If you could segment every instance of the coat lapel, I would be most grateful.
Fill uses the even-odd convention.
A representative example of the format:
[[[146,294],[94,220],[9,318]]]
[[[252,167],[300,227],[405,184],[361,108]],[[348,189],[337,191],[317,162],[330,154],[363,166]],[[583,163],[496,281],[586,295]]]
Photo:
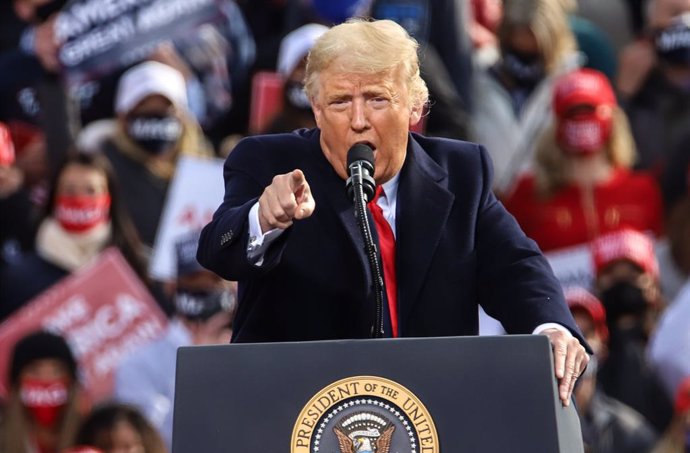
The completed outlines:
[[[451,209],[455,196],[444,188],[443,182],[447,177],[446,171],[430,158],[411,135],[406,160],[400,175],[396,217],[397,236],[396,241],[396,264],[398,271],[399,323],[402,335],[406,320],[418,298]],[[373,284],[361,234],[355,218],[352,202],[346,197],[345,182],[335,172],[322,153],[319,143],[319,134],[315,133],[312,139],[313,151],[318,154],[317,162],[314,167],[317,184],[311,184],[316,203],[316,209],[332,209],[339,219],[348,239],[357,252],[368,288]],[[335,233],[332,239],[338,240],[339,235]]]
[[[409,142],[407,157],[400,176],[396,214],[397,237],[396,242],[396,258],[398,290],[399,322],[402,334],[407,319],[418,298],[449,215],[455,196],[444,188],[443,182],[447,177],[447,172],[428,156],[412,136]]]
[[[316,210],[325,209],[333,210],[339,219],[348,239],[356,251],[367,283],[367,287],[371,287],[373,283],[370,274],[368,261],[364,249],[364,242],[355,217],[353,203],[347,198],[345,185],[345,181],[340,178],[325,157],[320,147],[319,140],[320,135],[317,131],[312,139],[312,148],[317,155],[314,173],[319,183],[311,185],[312,192],[316,203]],[[331,240],[339,240],[340,235],[334,231]]]

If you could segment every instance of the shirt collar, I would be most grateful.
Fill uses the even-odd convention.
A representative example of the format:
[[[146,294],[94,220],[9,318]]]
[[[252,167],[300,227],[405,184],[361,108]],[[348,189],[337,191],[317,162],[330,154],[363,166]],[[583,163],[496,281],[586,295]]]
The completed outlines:
[[[395,176],[385,183],[382,186],[389,206],[394,206],[397,198],[397,193],[399,182],[400,173],[398,172]]]

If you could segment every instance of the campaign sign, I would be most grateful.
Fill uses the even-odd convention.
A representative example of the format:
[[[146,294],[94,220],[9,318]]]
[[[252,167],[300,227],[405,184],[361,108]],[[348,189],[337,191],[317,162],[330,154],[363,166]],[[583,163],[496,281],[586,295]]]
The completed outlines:
[[[13,348],[17,341],[27,334],[39,330],[46,330],[64,335],[79,363],[80,376],[85,389],[94,402],[111,396],[113,383],[112,376],[116,367],[125,356],[162,335],[166,325],[165,315],[117,249],[111,248],[103,252],[97,262],[67,277],[34,299],[0,325],[0,398],[8,392],[8,368]]]
[[[182,236],[196,230],[201,230],[211,219],[213,214],[223,200],[224,194],[223,171],[223,159],[205,159],[186,156],[182,156],[179,160],[174,178],[171,184],[155,241],[149,272],[152,278],[159,280],[170,280],[176,278],[176,267],[175,244]]]
[[[570,247],[550,252],[544,254],[552,268],[556,277],[564,288],[578,286],[590,290],[592,286],[594,277],[591,249],[588,244],[578,246]]]
[[[72,0],[60,12],[55,25],[56,40],[62,43],[58,56],[70,79],[81,79],[106,74],[144,59],[162,41],[172,39],[199,25],[220,20],[222,13],[216,0]]]

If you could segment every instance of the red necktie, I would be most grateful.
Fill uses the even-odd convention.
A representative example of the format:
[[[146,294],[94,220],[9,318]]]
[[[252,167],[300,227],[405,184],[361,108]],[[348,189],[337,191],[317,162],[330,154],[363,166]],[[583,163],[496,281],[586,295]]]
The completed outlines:
[[[395,246],[395,238],[392,229],[390,225],[383,215],[382,207],[378,206],[377,201],[381,195],[385,196],[382,186],[377,186],[375,196],[368,204],[373,217],[378,234],[381,257],[382,256],[384,277],[393,337],[398,337],[397,306],[397,284],[395,260],[396,253]]]

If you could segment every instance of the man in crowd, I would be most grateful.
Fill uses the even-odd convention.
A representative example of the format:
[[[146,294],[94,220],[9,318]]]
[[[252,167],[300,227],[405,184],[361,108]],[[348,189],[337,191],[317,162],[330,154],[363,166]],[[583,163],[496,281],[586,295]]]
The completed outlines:
[[[643,416],[628,406],[604,394],[597,385],[597,365],[606,359],[607,346],[609,334],[604,307],[596,297],[581,287],[573,287],[565,291],[566,300],[575,319],[585,338],[594,351],[594,355],[585,372],[580,378],[574,391],[574,396],[579,413],[586,453],[649,453],[657,440],[656,432]]]
[[[362,242],[345,188],[347,151],[357,143],[373,148],[375,167],[373,177],[381,190],[370,205],[380,241],[384,276],[383,335],[416,337],[478,334],[478,303],[511,333],[541,333],[551,338],[561,399],[567,404],[575,380],[589,361],[582,340],[563,298],[560,286],[534,242],[527,238],[491,192],[491,167],[486,152],[475,144],[410,135],[409,128],[419,121],[429,92],[420,76],[416,42],[399,25],[387,20],[369,22],[354,20],[330,29],[315,43],[308,58],[305,83],[318,128],[289,134],[247,138],[238,144],[225,164],[226,198],[202,233],[198,255],[200,263],[227,279],[238,280],[240,297],[233,341],[297,341],[369,337],[381,327],[374,323],[374,290]]]
[[[175,306],[175,315],[169,325],[164,337],[140,350],[125,360],[117,369],[115,383],[115,398],[120,401],[132,404],[138,407],[151,423],[157,428],[169,447],[172,445],[172,424],[175,381],[175,371],[177,348],[182,346],[219,344],[228,343],[231,335],[231,325],[235,307],[235,293],[233,284],[202,268],[195,259],[199,233],[195,231],[180,238],[176,245],[177,267],[177,279],[174,298]]]
[[[609,334],[609,345],[607,359],[600,366],[598,378],[600,386],[604,392],[640,412],[659,432],[663,432],[672,418],[672,402],[665,393],[656,370],[649,363],[645,353],[650,332],[656,327],[657,316],[663,305],[659,280],[659,269],[652,240],[644,234],[633,230],[623,230],[603,235],[592,242],[592,250],[596,275],[595,288],[606,311]]]

